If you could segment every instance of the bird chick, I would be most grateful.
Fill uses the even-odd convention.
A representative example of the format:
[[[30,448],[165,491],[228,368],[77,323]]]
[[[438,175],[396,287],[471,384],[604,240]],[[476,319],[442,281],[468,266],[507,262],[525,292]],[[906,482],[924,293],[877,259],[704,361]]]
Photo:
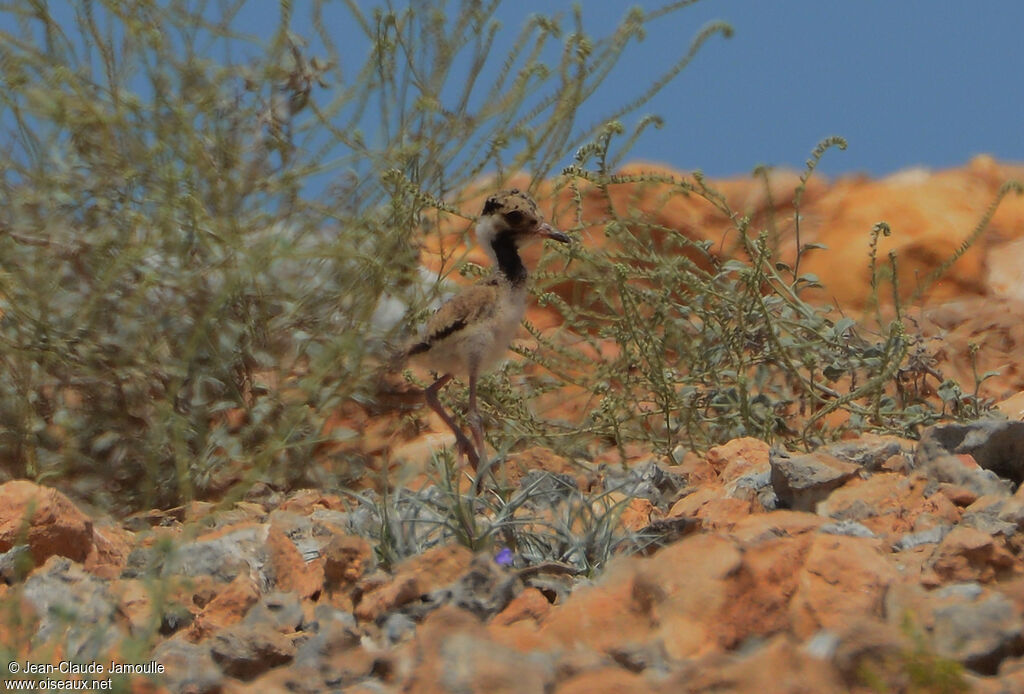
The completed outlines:
[[[499,191],[487,199],[475,228],[476,237],[494,265],[494,271],[490,277],[461,291],[442,305],[427,322],[422,338],[407,348],[405,356],[437,373],[438,379],[425,390],[426,402],[454,432],[459,452],[465,455],[476,474],[484,451],[484,436],[476,399],[478,378],[504,355],[524,316],[527,291],[526,283],[528,274],[519,254],[520,246],[539,238],[548,238],[567,244],[571,237],[544,222],[533,199],[517,189]],[[469,394],[467,418],[473,438],[472,444],[450,414],[445,411],[438,399],[439,390],[455,376],[468,380]]]

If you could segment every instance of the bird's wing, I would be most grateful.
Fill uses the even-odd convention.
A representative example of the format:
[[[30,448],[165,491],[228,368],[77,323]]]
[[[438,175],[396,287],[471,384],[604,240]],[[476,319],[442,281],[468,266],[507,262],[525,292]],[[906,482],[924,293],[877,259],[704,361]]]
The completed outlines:
[[[437,343],[456,333],[493,316],[497,306],[499,289],[496,284],[486,283],[467,287],[442,305],[428,320],[424,338],[409,348],[410,355],[427,351]]]

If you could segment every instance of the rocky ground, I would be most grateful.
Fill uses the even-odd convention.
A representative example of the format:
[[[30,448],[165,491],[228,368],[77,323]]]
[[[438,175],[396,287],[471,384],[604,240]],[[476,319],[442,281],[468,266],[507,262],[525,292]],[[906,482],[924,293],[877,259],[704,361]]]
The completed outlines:
[[[561,565],[520,566],[514,552],[475,554],[459,544],[440,545],[383,572],[366,537],[372,518],[341,496],[309,490],[283,495],[258,487],[234,505],[203,504],[137,515],[119,523],[91,519],[60,493],[22,480],[0,485],[0,571],[6,615],[3,638],[23,663],[59,660],[160,663],[165,672],[122,679],[135,690],[199,691],[526,692],[726,692],[951,691],[1024,692],[1024,494],[1011,491],[1024,474],[1024,422],[1001,421],[933,427],[919,443],[870,435],[799,455],[771,449],[756,439],[737,439],[700,456],[680,453],[680,459],[637,458],[628,472],[597,469],[565,486],[613,484],[619,493],[637,496],[618,514],[619,522],[650,542],[646,552],[615,559],[594,579]],[[566,462],[526,452],[507,463],[564,470]]]
[[[938,367],[962,380],[972,375],[968,346],[982,343],[974,369],[1001,371],[983,387],[1007,419],[935,426],[916,441],[866,435],[800,454],[744,437],[697,455],[682,446],[666,457],[640,447],[588,461],[566,460],[538,448],[511,454],[498,475],[506,502],[528,492],[531,504],[505,511],[512,520],[585,531],[579,509],[592,507],[608,527],[592,541],[611,543],[612,561],[589,571],[579,554],[560,562],[531,562],[529,547],[511,546],[499,532],[476,553],[455,541],[430,546],[429,532],[404,539],[428,548],[393,565],[379,538],[386,525],[379,496],[313,489],[284,493],[256,484],[240,498],[112,519],[77,504],[59,491],[19,479],[0,484],[0,649],[18,663],[139,663],[140,673],[114,674],[113,685],[129,691],[214,692],[808,692],[1022,692],[1024,679],[1024,491],[1024,375],[1021,371],[1023,276],[1024,207],[1018,198],[996,214],[993,233],[959,262],[914,319],[937,341]],[[864,227],[887,218],[909,273],[902,286],[944,257],[974,225],[1008,173],[1021,173],[982,157],[964,169],[936,174],[909,172],[878,183],[857,178],[808,188],[804,242],[865,245]],[[396,442],[387,422],[349,421],[365,437],[365,450],[423,466],[433,451],[452,442],[433,419],[416,438]],[[864,282],[838,252],[830,266],[812,267],[843,305],[862,303]],[[659,223],[714,236],[716,221],[677,195]],[[774,202],[745,183],[725,181],[720,186],[741,211],[755,218]],[[421,476],[404,498],[408,509],[435,505],[446,492]],[[477,511],[494,516],[496,496],[486,495]],[[423,526],[442,521],[427,513]]]

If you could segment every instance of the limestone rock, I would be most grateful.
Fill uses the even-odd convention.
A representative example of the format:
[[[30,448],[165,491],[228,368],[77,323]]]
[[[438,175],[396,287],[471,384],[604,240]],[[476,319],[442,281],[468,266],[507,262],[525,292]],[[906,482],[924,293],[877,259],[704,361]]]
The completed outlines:
[[[791,456],[782,452],[773,452],[771,459],[771,479],[773,488],[780,501],[785,507],[801,511],[811,511],[833,491],[855,476],[859,470],[859,466],[838,459],[825,453],[817,452],[805,455]]]

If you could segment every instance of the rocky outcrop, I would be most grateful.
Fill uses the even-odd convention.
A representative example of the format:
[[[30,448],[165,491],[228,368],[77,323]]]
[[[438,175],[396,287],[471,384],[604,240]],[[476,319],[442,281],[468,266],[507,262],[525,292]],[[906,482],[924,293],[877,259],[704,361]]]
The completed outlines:
[[[3,626],[20,659],[31,661],[60,650],[80,658],[148,658],[165,668],[156,680],[172,691],[313,691],[350,686],[369,691],[613,692],[618,691],[748,691],[770,673],[777,692],[841,692],[881,684],[891,690],[968,685],[979,691],[1016,691],[1024,658],[1023,499],[1008,479],[981,494],[952,481],[928,460],[953,455],[966,439],[978,450],[1005,449],[1014,430],[979,424],[968,437],[940,427],[925,432],[922,444],[878,435],[849,440],[801,456],[773,450],[755,439],[739,439],[697,456],[659,458],[650,453],[627,474],[610,467],[569,478],[570,462],[527,451],[532,471],[518,482],[538,492],[531,519],[555,518],[585,485],[595,494],[609,486],[621,495],[621,536],[645,538],[642,553],[622,553],[590,577],[573,561],[530,564],[498,535],[486,550],[473,552],[451,539],[385,569],[367,536],[367,518],[357,504],[309,490],[218,510],[203,504],[168,514],[143,514],[114,527],[128,548],[99,560],[91,549],[45,545],[54,552],[36,562],[30,541],[46,527],[101,527],[64,499],[51,515],[28,516],[18,503],[0,508],[0,526],[37,527],[4,555],[24,549],[22,573],[4,573],[3,595],[22,604],[23,619]],[[0,496],[52,499],[50,491],[24,481],[0,485]]]

